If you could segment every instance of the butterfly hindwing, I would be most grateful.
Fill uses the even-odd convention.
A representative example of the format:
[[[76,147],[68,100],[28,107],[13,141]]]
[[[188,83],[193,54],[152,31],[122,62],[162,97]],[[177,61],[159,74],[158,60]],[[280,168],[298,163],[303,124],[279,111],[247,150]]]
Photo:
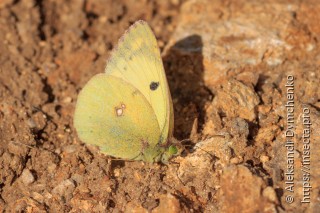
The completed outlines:
[[[147,154],[152,155],[149,161],[153,161],[153,158],[159,154],[160,149],[155,145],[160,135],[160,130],[158,124],[157,119],[151,106],[143,95],[136,88],[119,78],[105,74],[98,74],[89,81],[79,94],[75,114],[74,124],[77,130],[79,137],[84,141],[89,144],[97,145],[101,151],[112,156],[127,159],[143,159],[142,153],[148,150],[152,150]]]

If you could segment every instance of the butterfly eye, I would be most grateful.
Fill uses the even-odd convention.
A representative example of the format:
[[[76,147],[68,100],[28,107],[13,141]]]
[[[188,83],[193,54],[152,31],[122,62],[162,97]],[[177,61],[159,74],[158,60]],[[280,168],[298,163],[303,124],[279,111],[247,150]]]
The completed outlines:
[[[158,88],[159,84],[159,82],[151,82],[150,87],[150,89],[154,91],[155,90]]]

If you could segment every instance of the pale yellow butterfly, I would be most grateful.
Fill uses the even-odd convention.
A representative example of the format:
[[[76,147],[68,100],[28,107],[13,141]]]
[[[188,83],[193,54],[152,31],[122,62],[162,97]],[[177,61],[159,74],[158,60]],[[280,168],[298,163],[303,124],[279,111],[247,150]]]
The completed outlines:
[[[146,22],[141,20],[134,23],[121,38],[118,45],[113,51],[111,56],[107,63],[105,73],[94,76],[85,86],[79,94],[75,111],[74,120],[74,124],[80,139],[86,143],[90,144],[97,145],[103,153],[119,158],[137,160],[142,160],[148,162],[156,162],[161,161],[166,163],[171,156],[177,153],[177,148],[169,143],[172,137],[173,127],[173,109],[171,97],[158,45],[155,37],[152,31]]]

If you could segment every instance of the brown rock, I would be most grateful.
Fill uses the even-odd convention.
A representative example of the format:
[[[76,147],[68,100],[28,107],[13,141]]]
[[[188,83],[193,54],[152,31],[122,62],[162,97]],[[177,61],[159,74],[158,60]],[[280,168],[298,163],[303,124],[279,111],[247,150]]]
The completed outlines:
[[[13,3],[15,1],[13,0],[2,0],[0,3],[0,9],[4,8],[4,7]]]
[[[202,134],[207,135],[214,136],[212,135],[220,134],[221,131],[223,127],[222,125],[222,121],[219,115],[218,110],[213,104],[210,104],[206,111],[206,121],[203,128]]]
[[[74,180],[68,179],[66,180],[65,180],[60,183],[52,190],[52,194],[58,195],[59,196],[63,196],[65,199],[70,200],[72,198],[72,194],[75,188]]]
[[[107,202],[105,203],[100,202],[90,196],[90,194],[84,193],[76,193],[70,201],[71,207],[72,207],[72,211],[70,212],[79,212],[83,211],[90,212],[106,212],[107,204]]]
[[[21,175],[21,179],[24,184],[27,185],[28,185],[34,182],[35,181],[35,177],[34,176],[31,172],[30,170],[26,169],[24,169]]]
[[[202,51],[204,68],[204,80],[207,85],[213,86],[228,75],[241,67],[248,66],[254,66],[263,62],[272,67],[282,64],[285,59],[285,53],[293,47],[285,41],[285,36],[280,33],[284,27],[290,24],[292,17],[292,11],[296,9],[297,5],[293,4],[289,10],[285,4],[274,2],[268,2],[268,6],[263,4],[255,4],[254,1],[240,1],[232,2],[228,5],[221,1],[198,0],[196,1],[189,1],[182,5],[181,12],[180,21],[174,34],[169,42],[169,46],[183,39],[192,35],[200,35],[203,45]],[[261,11],[266,11],[261,17]],[[277,18],[281,13],[281,19]]]
[[[214,99],[212,104],[217,108],[221,110],[228,117],[240,117],[251,121],[255,120],[256,116],[255,108],[259,103],[260,101],[258,96],[253,89],[236,80],[232,80],[225,82],[222,86],[222,88],[218,90],[215,98]]]
[[[233,151],[236,156],[241,158],[245,155],[248,155],[247,149],[246,149],[248,145],[248,140],[247,138],[249,134],[249,125],[245,119],[241,118],[234,118],[230,121],[228,120],[225,125],[226,125],[227,129],[230,133],[232,137],[230,137],[229,147],[232,148]]]
[[[192,191],[200,201],[205,203],[210,193],[211,195],[215,194],[216,186],[218,183],[218,171],[225,165],[229,164],[230,159],[231,155],[231,151],[228,145],[228,140],[223,136],[217,136],[198,143],[195,147],[195,151],[181,160],[179,164],[177,175],[179,179],[182,183],[184,187],[191,187],[194,189],[190,191]]]
[[[230,125],[230,132],[233,137],[242,138],[247,138],[249,134],[249,126],[245,119],[239,118],[235,118],[233,119],[232,119],[231,123],[226,125]]]
[[[274,203],[278,203],[278,199],[275,191],[272,187],[269,186],[267,187],[263,190],[263,197],[267,198],[270,201]]]
[[[159,206],[155,208],[152,212],[153,213],[160,213],[164,212],[177,213],[182,212],[182,209],[180,208],[180,204],[178,199],[174,196],[171,194],[167,194],[165,195],[161,195],[160,197],[160,201]]]
[[[280,134],[280,129],[277,125],[273,125],[271,126],[270,126],[262,128],[259,129],[257,135],[254,139],[254,140],[258,143],[256,144],[261,146],[266,143],[271,143],[274,138],[279,134]]]
[[[12,203],[13,204],[8,206],[8,210],[10,210],[16,212],[37,212],[42,213],[46,212],[46,208],[45,206],[40,204],[34,200],[30,198],[21,198],[23,199],[19,199]]]
[[[266,185],[263,180],[259,177],[251,173],[249,169],[244,166],[230,166],[225,168],[221,177],[221,184],[220,193],[222,194],[222,198],[220,201],[221,208],[221,212],[276,212],[276,209],[273,203],[269,202],[262,194],[262,190],[266,187]]]
[[[148,210],[142,207],[141,205],[133,203],[134,202],[129,202],[126,207],[125,211],[123,212],[128,213],[148,213]]]
[[[237,75],[237,77],[236,77],[238,81],[240,81],[245,84],[249,86],[251,85],[252,86],[256,86],[257,82],[258,84],[259,74],[255,72],[245,71],[247,72],[243,72]]]

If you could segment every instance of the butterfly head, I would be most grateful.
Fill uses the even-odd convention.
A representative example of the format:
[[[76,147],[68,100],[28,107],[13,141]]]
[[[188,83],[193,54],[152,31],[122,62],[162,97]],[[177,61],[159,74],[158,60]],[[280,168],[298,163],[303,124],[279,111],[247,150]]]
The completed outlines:
[[[170,145],[167,147],[160,147],[158,146],[154,148],[148,147],[146,147],[142,153],[141,157],[140,159],[146,162],[151,162],[149,163],[156,162],[161,162],[164,164],[168,164],[170,159],[175,156],[179,155],[181,152],[177,145]]]
[[[174,156],[175,156],[179,154],[179,150],[178,147],[174,145],[170,145],[166,151],[164,152],[163,153],[161,157],[161,162],[165,164],[168,164],[169,160]]]

